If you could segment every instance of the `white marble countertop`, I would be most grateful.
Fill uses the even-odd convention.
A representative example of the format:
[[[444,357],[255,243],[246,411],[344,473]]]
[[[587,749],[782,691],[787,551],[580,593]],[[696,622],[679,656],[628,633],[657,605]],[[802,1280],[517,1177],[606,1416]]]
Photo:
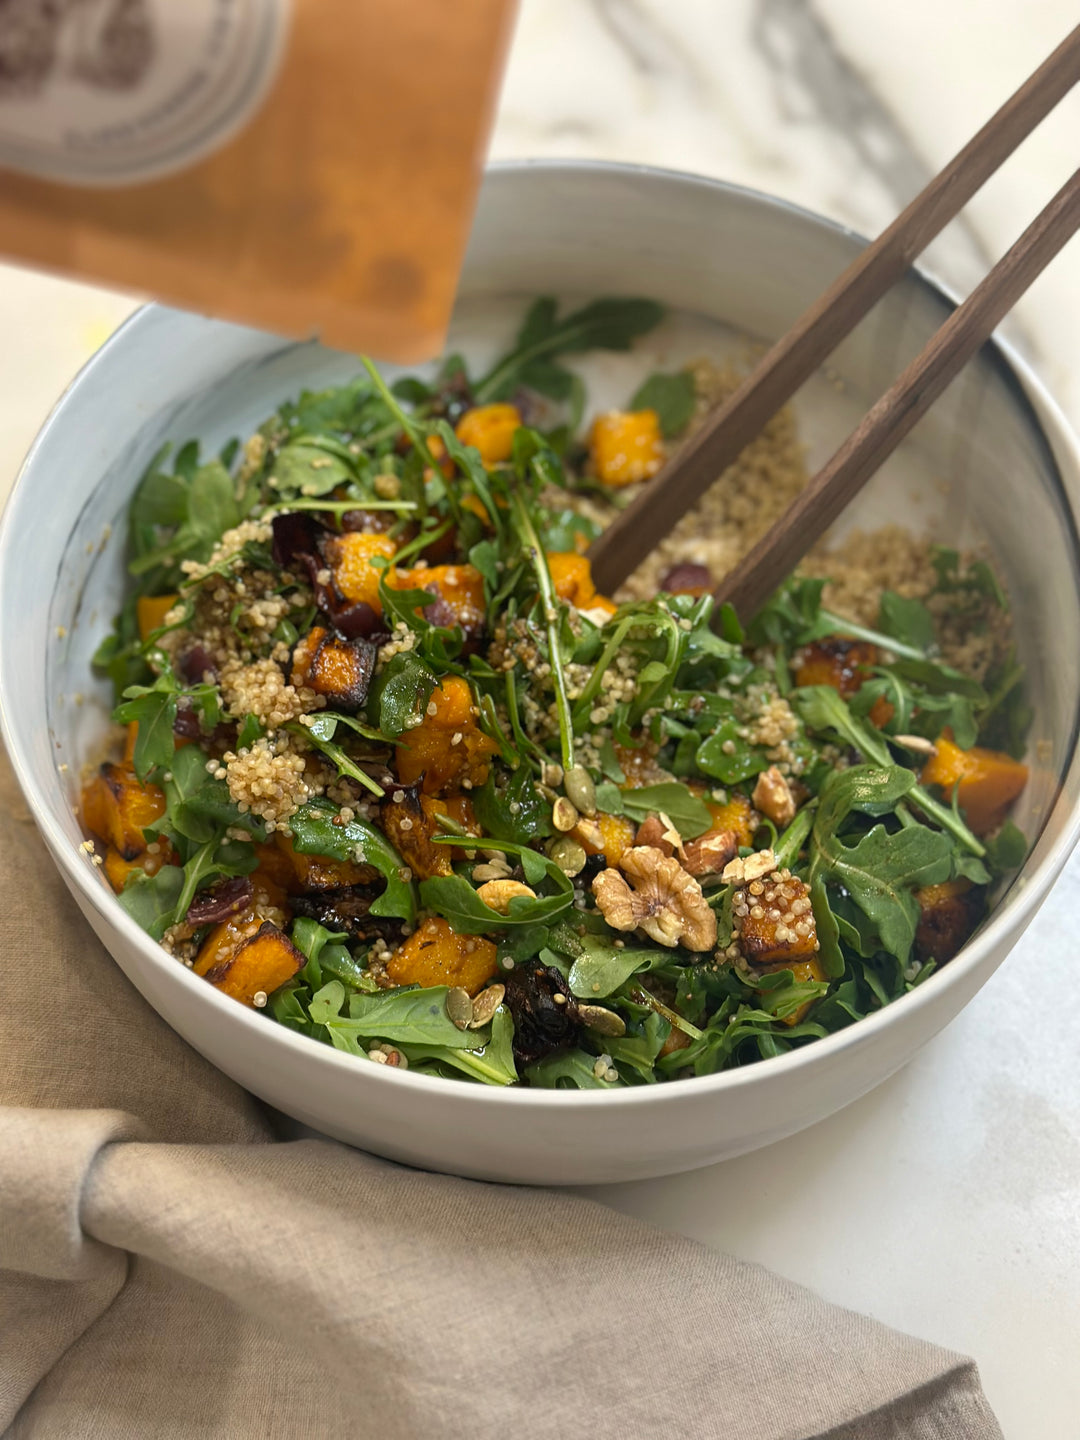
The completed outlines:
[[[592,1191],[611,1204],[768,1266],[888,1323],[974,1355],[1008,1440],[1064,1440],[1080,1434],[1080,1005],[1076,1001],[1074,915],[1080,912],[1080,858],[1076,859],[1003,969],[950,1028],[895,1078],[827,1122],[767,1150],[689,1175]],[[1077,21],[1072,0],[912,0],[904,6],[823,0],[524,0],[492,149],[496,157],[540,155],[627,159],[705,173],[775,192],[869,232],[879,230]],[[0,266],[0,311],[7,340],[0,352],[0,496],[52,402],[78,367],[133,306],[125,297]],[[1080,94],[1069,98],[933,248],[929,263],[957,289],[968,289],[1075,167]],[[1080,427],[1080,239],[1037,282],[1008,328]]]

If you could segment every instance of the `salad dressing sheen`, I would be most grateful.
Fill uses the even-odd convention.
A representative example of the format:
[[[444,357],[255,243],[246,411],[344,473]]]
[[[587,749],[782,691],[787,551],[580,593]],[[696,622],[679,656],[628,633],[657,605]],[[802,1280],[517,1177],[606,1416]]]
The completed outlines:
[[[403,361],[430,357],[441,347],[455,291],[512,18],[511,0],[158,0],[3,0],[0,4],[0,253],[40,266],[148,293],[185,307],[297,336],[317,333],[329,344]]]

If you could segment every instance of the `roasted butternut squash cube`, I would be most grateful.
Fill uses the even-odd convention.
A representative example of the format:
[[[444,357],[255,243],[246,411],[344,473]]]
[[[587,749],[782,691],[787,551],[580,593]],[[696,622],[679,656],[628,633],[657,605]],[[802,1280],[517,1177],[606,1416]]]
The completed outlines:
[[[761,967],[787,966],[793,962],[812,959],[819,949],[815,921],[807,885],[787,871],[778,871],[737,888],[733,894],[732,907],[739,948],[749,963]]]
[[[626,816],[599,812],[594,818],[583,817],[570,833],[572,837],[580,843],[588,856],[603,854],[608,867],[617,868],[623,856],[636,843],[636,828],[633,821]]]
[[[487,778],[490,768],[490,758],[498,749],[495,742],[479,730],[470,688],[463,678],[452,675],[435,687],[421,725],[408,731],[397,745],[395,762],[398,776],[405,786],[422,782],[423,793],[430,795],[482,785]]]
[[[705,802],[714,822],[713,829],[719,831],[729,831],[734,833],[739,848],[752,848],[754,832],[758,828],[760,821],[749,799],[740,792],[731,792],[727,803],[720,803],[707,798]]]
[[[306,963],[303,955],[276,925],[266,920],[229,955],[215,960],[209,941],[201,948],[193,969],[220,990],[247,1005],[253,1006],[256,994],[261,992],[268,996],[294,976]]]
[[[842,637],[829,637],[804,647],[796,665],[794,677],[796,686],[801,687],[819,685],[833,687],[846,699],[856,693],[866,678],[869,668],[878,663],[879,653],[877,647],[871,643]]]
[[[790,968],[796,983],[804,983],[809,981],[824,982],[826,977],[817,958],[803,961],[797,961],[785,968]],[[800,1023],[816,1001],[810,999],[781,1022],[790,1027]]]
[[[590,431],[589,450],[595,475],[602,483],[612,486],[623,486],[648,479],[660,469],[664,458],[664,449],[657,411],[646,409],[634,412],[613,411],[597,416]]]
[[[554,590],[558,596],[578,608],[587,608],[592,605],[597,592],[592,578],[590,562],[586,556],[571,552],[548,552],[546,556]]]
[[[394,953],[387,965],[387,976],[397,986],[418,985],[426,988],[443,985],[463,987],[473,996],[495,976],[497,968],[496,945],[483,937],[457,934],[442,917],[431,917],[423,922]]]
[[[354,603],[366,603],[378,614],[382,614],[379,600],[379,583],[382,572],[371,563],[377,557],[392,559],[398,547],[388,535],[356,531],[328,538],[323,545],[323,555],[337,589],[345,600]]]
[[[914,893],[921,912],[915,938],[916,955],[923,961],[933,959],[941,965],[956,955],[971,934],[978,920],[980,908],[979,892],[973,889],[970,881],[961,878],[922,888]]]
[[[373,866],[354,861],[343,861],[311,854],[305,854],[295,850],[291,837],[278,830],[275,834],[275,842],[281,854],[286,857],[293,870],[294,883],[285,887],[294,893],[307,893],[373,883],[379,879],[379,871]],[[268,867],[263,873],[269,878],[271,873]]]
[[[132,765],[106,762],[83,789],[81,803],[83,823],[92,834],[114,848],[123,860],[134,860],[146,850],[148,843],[142,831],[162,817],[166,808],[165,795],[159,786],[139,781]]]
[[[446,877],[452,873],[452,846],[433,843],[433,836],[440,833],[435,812],[429,808],[434,802],[431,797],[421,796],[416,786],[404,786],[388,792],[380,807],[380,824],[405,864],[412,870],[414,878],[423,879],[439,876]]]
[[[514,435],[523,422],[517,406],[507,403],[495,403],[467,410],[454,429],[457,437],[463,444],[476,447],[486,468],[507,460],[512,455]]]
[[[389,574],[387,582],[390,588],[427,590],[436,596],[435,603],[426,607],[425,616],[431,623],[446,628],[458,626],[468,635],[477,635],[483,630],[486,614],[483,577],[471,563],[396,570]]]
[[[118,894],[125,888],[129,877],[139,869],[149,876],[153,876],[167,863],[173,863],[171,846],[164,840],[157,843],[153,853],[148,849],[132,860],[125,859],[112,845],[107,848],[103,864],[104,871],[112,889]]]
[[[164,625],[166,615],[176,604],[179,597],[174,593],[158,596],[140,596],[136,601],[136,619],[141,641],[146,641],[152,632]]]
[[[365,702],[377,659],[377,648],[366,639],[347,639],[316,625],[294,646],[291,682],[296,687],[304,686],[325,697],[334,708],[351,714],[357,711]]]
[[[957,746],[947,731],[935,742],[936,752],[922,769],[921,780],[924,785],[938,785],[950,801],[955,791],[961,809],[972,831],[977,835],[988,834],[1004,820],[1011,805],[1023,790],[1028,778],[1028,767],[1004,753],[978,747],[964,750]]]

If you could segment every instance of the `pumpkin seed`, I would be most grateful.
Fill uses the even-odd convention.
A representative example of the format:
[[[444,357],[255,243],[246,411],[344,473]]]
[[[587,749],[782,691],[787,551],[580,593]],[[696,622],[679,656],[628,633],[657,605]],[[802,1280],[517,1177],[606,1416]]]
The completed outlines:
[[[481,992],[472,1003],[472,1017],[467,1028],[472,1029],[477,1029],[481,1028],[490,1022],[498,1008],[502,1004],[505,994],[505,987],[499,983],[489,986]]]
[[[592,818],[596,813],[596,795],[594,783],[587,770],[581,766],[575,766],[566,772],[564,786],[567,796],[581,814]]]
[[[448,992],[446,999],[446,1011],[453,1024],[460,1030],[469,1029],[474,1017],[474,1007],[473,1002],[467,991],[462,987],[453,987]]]
[[[567,832],[573,829],[580,817],[576,808],[567,797],[560,796],[554,802],[552,812],[552,820],[556,829],[562,832]]]
[[[603,1006],[578,1003],[578,1015],[582,1023],[590,1030],[599,1035],[614,1038],[623,1036],[626,1031],[625,1022],[617,1013]]]
[[[549,850],[549,856],[567,876],[573,877],[579,874],[584,868],[588,858],[583,847],[567,834],[553,842]]]

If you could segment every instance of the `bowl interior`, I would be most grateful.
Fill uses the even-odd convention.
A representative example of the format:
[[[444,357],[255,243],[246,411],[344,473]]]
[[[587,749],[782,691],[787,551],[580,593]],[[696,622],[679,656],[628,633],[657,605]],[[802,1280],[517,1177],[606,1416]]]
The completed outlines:
[[[134,485],[160,444],[199,436],[210,454],[234,436],[246,436],[283,399],[303,388],[322,388],[356,374],[355,357],[155,306],[142,312],[105,347],[66,395],[36,444],[5,515],[0,549],[0,715],[13,758],[52,844],[82,870],[81,888],[96,908],[111,904],[103,879],[75,850],[82,837],[73,809],[80,770],[99,750],[112,697],[90,672],[90,659],[118,607],[123,587],[125,512]],[[643,294],[665,301],[676,313],[633,354],[585,361],[594,406],[624,403],[643,373],[702,354],[746,354],[746,337],[766,341],[781,333],[858,251],[860,239],[780,202],[707,182],[622,167],[520,166],[493,172],[486,183],[449,344],[479,361],[510,340],[528,299],[542,293],[588,298],[603,294]],[[1073,833],[1078,782],[1074,760],[1080,675],[1059,659],[1080,647],[1080,607],[1074,522],[1076,450],[1049,402],[1036,395],[1045,423],[1038,422],[1025,380],[1000,348],[987,346],[845,516],[844,526],[898,521],[952,546],[984,541],[995,554],[1010,590],[1035,719],[1030,757],[1034,772],[1017,819],[1039,842],[987,928],[1003,925],[1030,885],[1042,891]],[[915,275],[891,292],[795,400],[811,465],[825,459],[947,314],[951,303],[931,283]],[[948,969],[923,988],[947,983]]]

